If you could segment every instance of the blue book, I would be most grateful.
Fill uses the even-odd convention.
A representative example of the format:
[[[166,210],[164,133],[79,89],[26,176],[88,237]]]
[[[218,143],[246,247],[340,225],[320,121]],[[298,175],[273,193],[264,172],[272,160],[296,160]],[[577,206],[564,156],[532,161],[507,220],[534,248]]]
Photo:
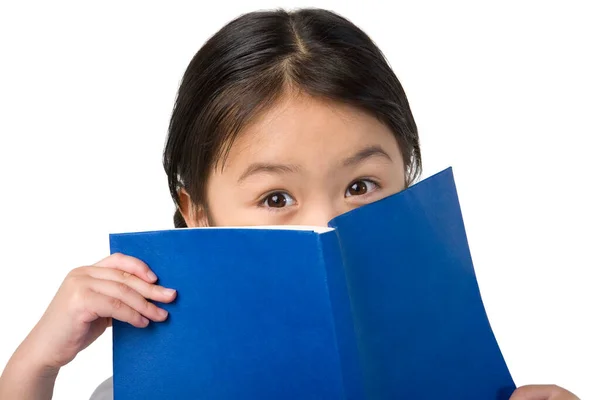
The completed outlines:
[[[467,239],[451,167],[397,194],[338,216],[325,229],[290,227],[193,228],[109,235],[111,252],[120,252],[142,259],[159,277],[161,285],[179,290],[176,302],[162,306],[170,312],[168,320],[140,329],[115,321],[113,327],[114,400],[191,399],[288,399],[374,400],[421,399],[508,400],[515,386],[491,328],[481,299]]]

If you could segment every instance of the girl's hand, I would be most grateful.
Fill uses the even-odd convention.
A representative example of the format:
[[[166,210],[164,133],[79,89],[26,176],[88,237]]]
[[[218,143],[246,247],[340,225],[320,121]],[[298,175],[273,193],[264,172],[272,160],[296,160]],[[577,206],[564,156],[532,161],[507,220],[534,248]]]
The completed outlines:
[[[130,324],[139,328],[145,328],[151,321],[164,321],[167,317],[167,312],[147,300],[148,299],[164,303],[173,301],[176,294],[174,290],[155,285],[157,278],[147,265],[138,259],[120,254],[114,254],[91,266],[81,267],[73,270],[68,274],[43,316],[22,345],[29,349],[28,354],[35,356],[37,366],[49,369],[58,369],[73,360],[77,354],[97,339],[111,324],[113,318]]]
[[[514,392],[510,399],[511,400],[580,400],[574,394],[566,390],[555,385],[529,385],[520,387]]]

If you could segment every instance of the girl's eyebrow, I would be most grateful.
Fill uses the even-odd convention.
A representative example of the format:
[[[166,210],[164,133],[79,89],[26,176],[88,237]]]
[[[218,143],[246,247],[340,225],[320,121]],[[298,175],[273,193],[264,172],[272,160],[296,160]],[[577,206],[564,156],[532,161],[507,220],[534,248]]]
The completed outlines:
[[[298,165],[292,164],[260,163],[253,163],[242,173],[238,179],[238,185],[249,177],[256,174],[263,173],[279,174],[294,173],[300,172],[302,168]],[[391,157],[378,145],[370,145],[358,151],[358,152],[342,161],[342,165],[345,167],[353,166],[358,164],[367,159],[374,157],[380,157],[392,162]]]
[[[367,159],[373,157],[379,157],[384,158],[391,162],[392,160],[388,153],[384,151],[382,147],[378,145],[371,145],[360,150],[354,155],[349,157],[342,162],[342,165],[345,167],[354,166]]]
[[[253,163],[242,173],[238,179],[238,184],[241,183],[250,176],[255,174],[264,173],[280,174],[291,173],[297,173],[301,171],[301,167],[297,165],[291,164],[284,164],[262,163]]]

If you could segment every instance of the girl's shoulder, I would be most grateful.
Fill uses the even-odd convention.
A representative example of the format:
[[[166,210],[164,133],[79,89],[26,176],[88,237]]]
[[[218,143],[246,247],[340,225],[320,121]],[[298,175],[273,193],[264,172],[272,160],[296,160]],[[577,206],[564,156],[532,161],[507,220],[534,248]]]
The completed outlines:
[[[113,380],[112,376],[107,379],[98,386],[93,393],[90,398],[90,400],[113,400]]]

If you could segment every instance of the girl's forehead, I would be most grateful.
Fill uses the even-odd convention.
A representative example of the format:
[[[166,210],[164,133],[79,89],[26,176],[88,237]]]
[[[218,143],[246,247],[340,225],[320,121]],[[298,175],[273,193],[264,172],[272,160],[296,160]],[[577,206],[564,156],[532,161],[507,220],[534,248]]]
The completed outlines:
[[[227,163],[233,165],[240,163],[255,162],[259,159],[294,160],[298,162],[324,162],[345,156],[367,146],[379,146],[391,152],[399,150],[394,136],[390,129],[368,113],[354,107],[344,104],[303,95],[285,97],[257,118],[243,130],[233,143]]]

